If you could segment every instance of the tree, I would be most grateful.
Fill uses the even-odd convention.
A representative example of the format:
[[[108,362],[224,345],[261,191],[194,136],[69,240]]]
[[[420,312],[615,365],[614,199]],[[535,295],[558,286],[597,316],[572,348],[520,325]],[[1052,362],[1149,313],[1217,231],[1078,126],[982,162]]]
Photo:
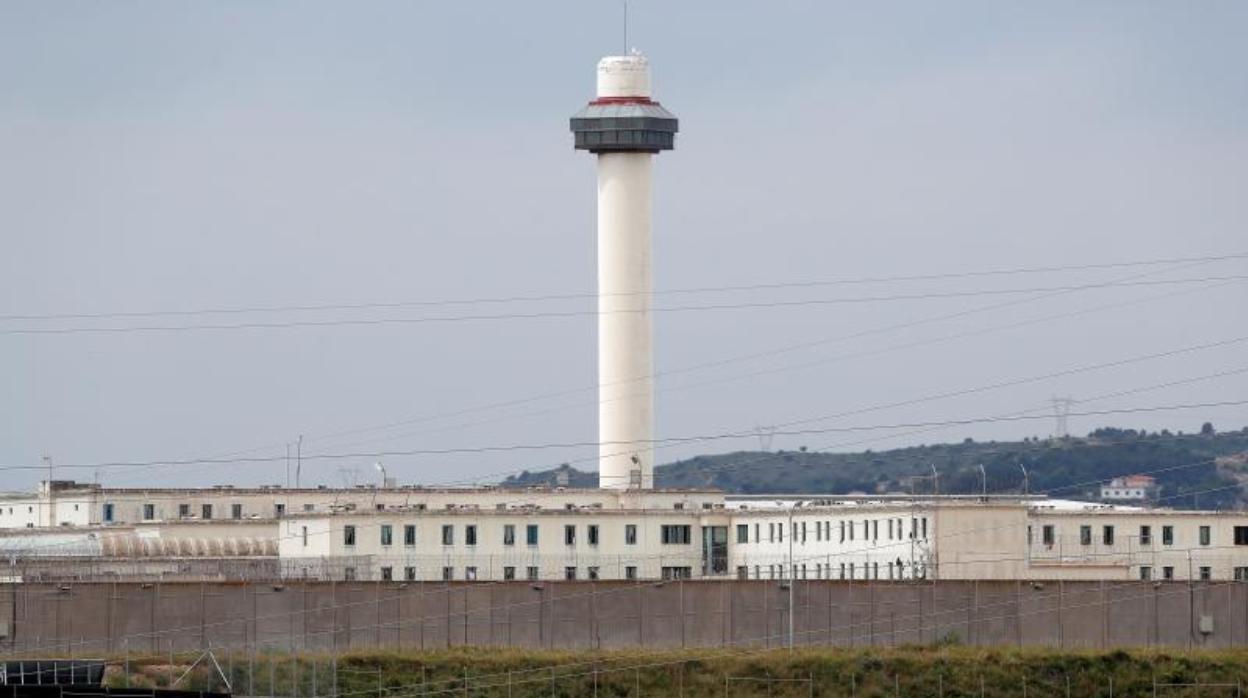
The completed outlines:
[[[1201,428],[1201,434],[1205,436],[1211,436],[1215,434],[1215,430],[1211,422],[1205,422]]]

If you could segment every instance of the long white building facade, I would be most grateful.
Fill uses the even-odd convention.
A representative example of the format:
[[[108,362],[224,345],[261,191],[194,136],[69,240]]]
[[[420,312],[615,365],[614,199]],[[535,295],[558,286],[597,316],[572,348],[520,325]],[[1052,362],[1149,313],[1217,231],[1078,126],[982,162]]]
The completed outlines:
[[[15,567],[22,560],[51,557],[164,558],[243,557],[274,560],[282,577],[307,579],[500,581],[561,579],[612,580],[727,577],[769,580],[1053,579],[1248,580],[1248,513],[1172,510],[1014,496],[746,496],[694,490],[435,488],[112,488],[59,481],[34,493],[0,498],[0,546]],[[60,539],[78,535],[82,546]]]

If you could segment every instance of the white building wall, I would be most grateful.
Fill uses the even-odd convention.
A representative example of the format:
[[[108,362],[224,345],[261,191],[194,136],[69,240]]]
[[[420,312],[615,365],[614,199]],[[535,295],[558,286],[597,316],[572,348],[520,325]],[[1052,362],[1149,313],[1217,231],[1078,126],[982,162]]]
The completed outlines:
[[[730,572],[740,578],[758,579],[787,578],[786,564],[792,554],[793,575],[800,579],[904,579],[927,576],[935,528],[928,510],[892,505],[868,505],[861,506],[839,506],[796,509],[791,513],[786,509],[732,510]]]
[[[702,576],[702,526],[727,526],[727,516],[696,511],[645,511],[439,512],[299,517],[284,521],[279,553],[288,576],[326,576],[333,578],[380,579],[386,567],[394,579],[443,580],[449,567],[451,579],[504,580],[512,567],[515,579],[525,580],[534,567],[538,579],[564,579],[573,567],[577,579],[591,579],[591,567],[598,579],[657,578],[667,575]],[[687,528],[687,542],[663,543],[664,526]],[[415,526],[415,544],[407,545],[406,526]],[[537,544],[529,544],[528,526],[537,526]],[[575,542],[568,544],[564,534],[567,526],[574,527]],[[443,526],[451,526],[451,543],[444,545]],[[382,544],[382,530],[389,526],[390,544]],[[597,543],[591,542],[590,526],[597,526]],[[512,543],[506,543],[507,526],[513,527]],[[469,541],[469,527],[475,527],[475,544]],[[353,527],[353,544],[348,543],[347,527]],[[630,538],[628,527],[634,527],[635,537]],[[308,526],[306,544],[302,527]]]

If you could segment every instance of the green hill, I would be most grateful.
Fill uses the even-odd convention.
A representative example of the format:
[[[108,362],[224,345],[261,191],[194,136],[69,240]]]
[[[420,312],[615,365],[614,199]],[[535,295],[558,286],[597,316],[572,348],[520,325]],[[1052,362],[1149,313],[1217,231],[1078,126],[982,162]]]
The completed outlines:
[[[657,487],[711,487],[734,493],[927,493],[932,491],[932,465],[938,470],[940,492],[970,494],[981,492],[980,463],[985,467],[988,493],[1021,492],[1023,479],[1021,466],[1027,468],[1031,491],[1069,498],[1097,498],[1099,482],[1121,475],[1147,472],[1158,479],[1160,504],[1180,508],[1236,508],[1248,501],[1242,484],[1248,481],[1248,428],[1218,434],[1208,424],[1199,434],[1146,433],[1128,429],[1102,428],[1084,437],[1014,442],[978,442],[968,439],[960,443],[927,445],[875,452],[833,453],[799,451],[738,452],[701,456],[656,467]],[[503,487],[560,484],[587,487],[597,486],[596,473],[566,468],[524,473],[503,480]]]

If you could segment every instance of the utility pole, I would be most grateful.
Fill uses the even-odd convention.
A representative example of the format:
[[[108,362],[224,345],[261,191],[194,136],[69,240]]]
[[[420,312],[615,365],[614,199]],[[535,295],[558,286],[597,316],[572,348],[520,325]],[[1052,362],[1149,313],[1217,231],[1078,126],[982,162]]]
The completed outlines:
[[[795,535],[794,518],[794,513],[796,509],[802,506],[803,502],[796,500],[789,510],[788,522],[789,526],[788,562],[789,572],[788,606],[788,645],[791,652],[794,648],[794,627],[795,611],[794,606],[795,596],[796,574],[794,562],[794,552],[793,548]]]
[[[297,441],[296,466],[296,470],[295,485],[298,489],[300,485],[301,467],[301,450],[303,435],[299,434]]]

